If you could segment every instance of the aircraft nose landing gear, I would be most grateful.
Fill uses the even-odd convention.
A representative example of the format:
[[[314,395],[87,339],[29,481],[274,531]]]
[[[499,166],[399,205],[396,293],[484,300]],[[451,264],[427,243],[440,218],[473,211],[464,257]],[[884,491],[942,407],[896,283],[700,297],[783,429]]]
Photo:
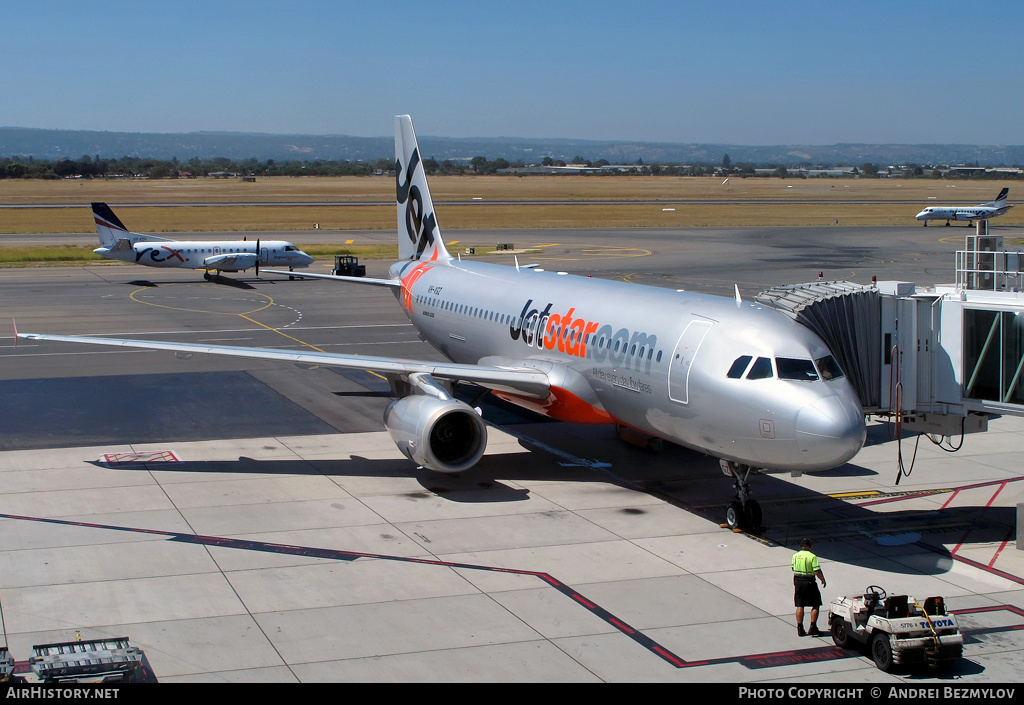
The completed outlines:
[[[722,525],[736,532],[761,528],[762,512],[758,503],[752,499],[748,481],[749,476],[756,473],[758,469],[748,465],[743,465],[722,459],[720,465],[723,473],[733,479],[733,487],[736,493],[736,499],[729,503],[726,512],[726,523]]]

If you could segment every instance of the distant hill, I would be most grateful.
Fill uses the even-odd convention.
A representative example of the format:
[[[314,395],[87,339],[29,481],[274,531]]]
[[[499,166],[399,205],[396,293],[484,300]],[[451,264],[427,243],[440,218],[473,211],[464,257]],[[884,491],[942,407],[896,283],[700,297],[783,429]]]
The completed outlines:
[[[567,161],[577,156],[592,160],[605,159],[613,163],[686,163],[701,162],[719,164],[727,153],[732,163],[796,165],[805,162],[834,165],[949,164],[975,164],[991,167],[1024,165],[1024,146],[994,146],[955,144],[925,144],[913,145],[879,144],[792,145],[761,146],[561,139],[495,138],[455,138],[420,136],[419,141],[425,158],[446,159],[469,159],[475,156],[538,163],[545,157]],[[0,127],[0,157],[35,158],[53,160],[86,156],[114,159],[126,156],[164,160],[212,159],[222,157],[236,161],[254,159],[259,161],[368,160],[393,158],[393,137],[366,138],[341,135],[287,135],[215,132],[173,133],[137,133]]]

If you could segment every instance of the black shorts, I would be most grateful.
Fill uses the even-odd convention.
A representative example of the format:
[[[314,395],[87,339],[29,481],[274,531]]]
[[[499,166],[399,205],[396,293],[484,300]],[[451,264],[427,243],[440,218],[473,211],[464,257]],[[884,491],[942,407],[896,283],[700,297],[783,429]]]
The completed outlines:
[[[806,578],[798,576],[794,576],[795,595],[794,599],[796,607],[821,607],[822,601],[818,585],[814,578]]]

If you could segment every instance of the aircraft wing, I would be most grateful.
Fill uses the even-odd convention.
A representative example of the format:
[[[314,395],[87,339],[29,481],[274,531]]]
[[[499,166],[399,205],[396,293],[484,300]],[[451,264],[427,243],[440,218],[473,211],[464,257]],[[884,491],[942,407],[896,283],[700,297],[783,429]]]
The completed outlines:
[[[362,277],[343,276],[328,274],[316,274],[304,272],[300,273],[289,271],[266,269],[262,269],[262,273],[272,273],[304,278],[313,278],[373,285],[391,287],[401,287],[401,280],[393,279],[382,279]]]
[[[243,270],[251,268],[255,266],[258,260],[258,255],[255,253],[226,253],[207,257],[204,261],[204,266],[214,269],[231,270]]]
[[[421,361],[385,357],[251,347],[223,346],[155,341],[27,333],[16,333],[17,338],[172,351],[176,353],[201,353],[260,359],[280,360],[311,365],[332,366],[376,372],[393,376],[407,376],[414,373],[425,373],[439,379],[464,381],[478,384],[486,388],[545,399],[549,393],[550,383],[548,374],[540,370],[523,366],[498,364],[482,365]]]

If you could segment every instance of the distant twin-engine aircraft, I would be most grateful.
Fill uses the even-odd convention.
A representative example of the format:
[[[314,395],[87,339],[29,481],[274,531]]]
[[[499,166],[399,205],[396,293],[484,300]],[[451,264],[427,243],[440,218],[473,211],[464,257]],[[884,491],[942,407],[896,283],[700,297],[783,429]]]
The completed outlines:
[[[93,202],[92,209],[101,247],[93,251],[105,258],[154,267],[172,268],[203,269],[205,278],[210,279],[210,272],[236,272],[254,268],[258,277],[260,266],[265,265],[293,268],[310,266],[314,259],[287,241],[238,240],[228,241],[177,241],[151,235],[129,232],[107,204]]]
[[[914,217],[918,220],[923,221],[923,225],[927,226],[929,220],[945,220],[947,227],[952,220],[961,221],[968,221],[968,226],[974,220],[984,220],[1001,215],[1014,206],[1006,204],[1008,188],[1003,188],[995,200],[972,207],[943,206],[930,206],[925,208]]]

